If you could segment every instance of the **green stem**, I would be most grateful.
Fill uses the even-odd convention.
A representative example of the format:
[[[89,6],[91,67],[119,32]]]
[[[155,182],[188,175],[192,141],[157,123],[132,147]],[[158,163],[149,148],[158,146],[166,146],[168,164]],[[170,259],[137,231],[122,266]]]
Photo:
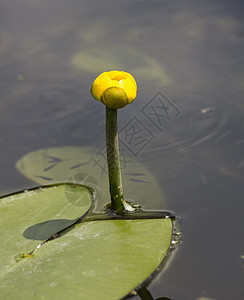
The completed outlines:
[[[111,199],[111,208],[115,210],[118,213],[122,213],[124,208],[123,202],[123,195],[122,182],[120,165],[119,154],[118,140],[117,119],[117,109],[113,109],[106,106],[106,137],[107,157],[108,167],[109,179],[109,183]]]

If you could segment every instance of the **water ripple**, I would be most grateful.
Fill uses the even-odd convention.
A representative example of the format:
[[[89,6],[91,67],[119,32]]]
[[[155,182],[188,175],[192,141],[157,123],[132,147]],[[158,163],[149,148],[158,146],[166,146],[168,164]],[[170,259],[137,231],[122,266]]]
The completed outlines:
[[[213,100],[212,96],[207,96],[195,94],[182,94],[174,96],[175,102],[180,112],[179,117],[173,120],[169,120],[165,123],[164,130],[161,132],[157,131],[151,124],[149,126],[155,137],[150,144],[141,151],[138,156],[147,160],[157,160],[160,158],[168,158],[174,156],[177,154],[183,154],[188,152],[192,149],[208,143],[211,141],[218,141],[226,138],[230,133],[232,124],[231,118],[233,114],[225,101],[221,99]]]

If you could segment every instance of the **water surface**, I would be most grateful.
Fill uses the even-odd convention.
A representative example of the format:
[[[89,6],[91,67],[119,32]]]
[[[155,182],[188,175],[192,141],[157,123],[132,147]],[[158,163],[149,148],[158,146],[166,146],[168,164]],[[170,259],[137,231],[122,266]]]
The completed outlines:
[[[166,203],[157,198],[143,200],[144,209],[167,209],[173,211],[179,216],[182,233],[182,243],[176,252],[167,270],[157,277],[149,287],[154,298],[165,297],[182,300],[196,299],[205,296],[216,300],[243,299],[243,234],[244,106],[244,8],[243,1],[193,1],[189,0],[177,1],[152,1],[140,0],[115,2],[110,0],[102,1],[80,1],[2,0],[0,4],[0,143],[1,154],[0,193],[4,194],[35,185],[16,170],[15,162],[27,153],[42,148],[70,146],[91,147],[99,150],[104,144],[104,106],[93,99],[89,91],[93,80],[99,73],[107,69],[122,69],[132,73],[138,81],[138,98],[134,103],[119,112],[121,152],[142,164],[155,176],[166,198]],[[144,183],[136,171],[133,177],[136,192]],[[125,132],[134,128],[140,133],[128,136]]]

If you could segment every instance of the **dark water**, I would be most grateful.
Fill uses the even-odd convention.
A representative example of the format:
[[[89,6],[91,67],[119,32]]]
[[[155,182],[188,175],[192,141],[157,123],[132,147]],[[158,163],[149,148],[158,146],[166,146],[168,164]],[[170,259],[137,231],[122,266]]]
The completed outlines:
[[[180,218],[182,242],[166,270],[154,280],[149,289],[154,298],[167,297],[173,300],[187,300],[207,297],[217,300],[234,299],[239,300],[244,298],[243,277],[243,256],[244,141],[244,1],[200,1],[196,0],[166,1],[81,1],[1,0],[0,5],[0,159],[0,190],[2,194],[33,186],[32,182],[19,173],[15,167],[16,161],[28,152],[41,148],[69,146],[91,146],[98,149],[104,144],[104,106],[91,98],[90,87],[93,80],[103,70],[120,69],[133,73],[138,83],[138,98],[133,104],[119,112],[121,151],[145,166],[157,177],[167,203],[148,199],[143,207],[174,211]],[[139,174],[133,177],[136,190],[142,181]]]

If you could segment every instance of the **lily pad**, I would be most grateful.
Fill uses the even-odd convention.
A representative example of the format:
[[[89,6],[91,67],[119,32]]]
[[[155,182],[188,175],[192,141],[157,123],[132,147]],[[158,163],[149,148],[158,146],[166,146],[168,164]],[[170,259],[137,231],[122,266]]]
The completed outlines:
[[[79,51],[71,57],[71,63],[74,68],[79,70],[86,71],[92,73],[100,73],[106,70],[125,70],[129,69],[131,72],[139,82],[143,83],[143,87],[150,81],[154,83],[156,82],[159,86],[170,86],[172,81],[170,77],[162,63],[158,61],[151,56],[141,51],[142,50],[126,46],[126,48],[120,45],[118,46],[114,45],[108,45],[104,48],[101,44],[99,47],[85,49],[82,46],[82,51]]]
[[[39,184],[44,184],[62,182],[69,182],[91,186],[96,189],[99,199],[96,204],[97,211],[100,211],[110,200],[107,171],[106,151],[105,147],[98,150],[87,147],[75,147],[67,146],[65,147],[56,147],[36,150],[28,153],[18,160],[16,164],[17,169],[26,177]],[[158,184],[157,179],[148,169],[131,157],[126,157],[122,152],[120,156],[121,162],[122,176],[124,193],[127,200],[131,200],[149,209],[151,208],[156,209],[166,205],[166,201],[161,186]]]
[[[96,189],[95,199],[102,199],[102,207],[109,202],[108,187],[106,176],[97,170],[92,162],[97,154],[88,149],[80,147],[64,147],[60,148],[42,149],[29,153],[17,162],[17,168],[30,179],[42,184],[48,181],[52,186],[30,190],[0,198],[0,225],[2,229],[0,255],[0,294],[5,299],[76,299],[120,299],[132,293],[151,278],[159,270],[169,251],[172,240],[172,219],[159,214],[147,212],[145,218],[142,212],[130,214],[124,217],[109,216],[104,213],[97,214],[95,210],[91,212],[92,199],[89,185]],[[124,170],[125,185],[129,191],[133,191],[133,187],[138,180],[141,190],[137,187],[136,192],[140,191],[141,200],[143,200],[152,186],[160,193],[160,188],[154,182],[154,177],[143,167],[135,161]],[[130,180],[134,175],[144,179]],[[69,183],[53,185],[64,181]],[[81,223],[74,225],[79,218]],[[137,169],[137,173],[132,172]]]
[[[151,277],[160,266],[169,252],[172,236],[172,218],[159,218],[158,213],[146,216],[144,220],[142,214],[129,214],[123,218],[101,214],[90,213],[89,209],[92,203],[91,193],[87,188],[68,184],[59,184],[59,185],[35,189],[0,198],[0,221],[1,231],[0,240],[1,244],[0,253],[0,294],[3,299],[76,299],[119,299],[127,295]],[[67,200],[67,193],[74,198],[75,202]],[[78,225],[74,224],[78,219],[82,220]],[[60,238],[49,239],[53,235]],[[47,241],[41,243],[42,238]]]
[[[25,259],[17,263],[4,274],[0,270],[1,284],[0,292],[3,299],[98,299],[119,299],[125,296],[149,277],[160,264],[166,255],[170,246],[172,231],[172,219],[145,219],[143,220],[122,220],[90,221],[79,224],[65,235],[58,239],[48,242],[35,251],[33,256]]]
[[[73,187],[67,184],[34,189],[0,198],[0,226],[1,230],[0,239],[0,262],[1,276],[16,263],[15,258],[31,251],[41,242],[51,237],[51,236],[73,224],[83,215],[88,211],[92,203],[92,199],[90,191],[86,188],[78,186]],[[83,204],[78,207],[73,205],[67,200],[65,191],[69,191],[70,195],[74,197]]]

